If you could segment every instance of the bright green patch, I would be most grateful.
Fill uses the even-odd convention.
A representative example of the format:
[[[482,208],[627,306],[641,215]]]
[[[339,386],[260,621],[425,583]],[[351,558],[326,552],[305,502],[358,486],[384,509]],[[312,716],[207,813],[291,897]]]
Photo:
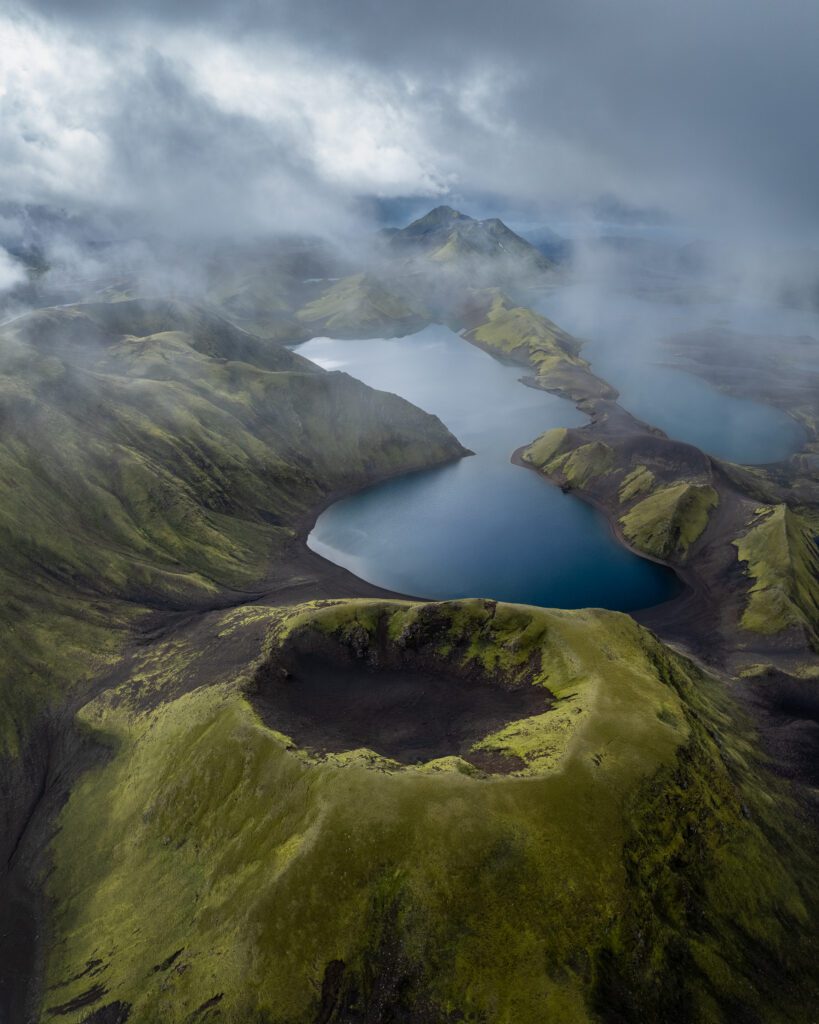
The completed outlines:
[[[540,436],[522,452],[522,459],[546,473],[553,460],[560,452],[568,437],[568,430],[564,428],[553,428]]]
[[[704,533],[710,513],[717,506],[719,498],[716,491],[710,486],[683,481],[660,489],[636,504],[620,521],[624,534],[634,546],[647,553],[660,558],[686,557],[690,546]]]
[[[616,459],[613,449],[609,446],[602,442],[594,441],[574,449],[567,457],[560,467],[563,476],[573,486],[582,488],[591,480],[604,476],[615,467]]]
[[[545,317],[526,307],[514,306],[498,289],[486,289],[487,305],[482,322],[466,331],[464,337],[490,351],[525,363],[535,368],[537,381],[542,387],[564,393],[576,400],[591,397],[616,398],[616,393],[609,385],[592,374],[588,362],[579,356],[580,344],[574,337]]]
[[[486,315],[486,320],[467,333],[476,341],[504,354],[521,354],[538,367],[553,360],[566,360],[582,365],[588,365],[577,356],[578,344],[571,336],[545,317],[526,307],[513,306],[500,292],[494,291]]]
[[[592,1024],[599,1006],[614,1001],[630,1019],[665,1019],[682,1004],[691,1022],[731,1021],[735,1000],[754,1005],[767,1022],[785,1022],[793,1005],[810,1005],[806,954],[797,936],[808,929],[809,912],[788,868],[790,853],[765,839],[769,822],[779,828],[786,802],[763,806],[747,743],[721,707],[717,687],[624,615],[602,612],[558,612],[473,601],[431,605],[368,602],[326,603],[267,613],[271,630],[258,655],[313,631],[347,642],[391,643],[422,650],[547,688],[560,697],[554,711],[486,738],[490,748],[514,750],[531,765],[528,777],[473,778],[454,758],[419,771],[368,762],[365,751],[315,764],[259,722],[240,687],[256,668],[144,710],[112,693],[87,706],[80,717],[115,749],[111,761],[86,774],[62,812],[48,887],[55,908],[46,1006],[61,1004],[90,988],[84,967],[97,958],[106,996],[133,1004],[133,1020],[181,1022],[216,995],[225,1021],[315,1022],[327,964],[342,960],[341,995],[365,1014],[387,979],[396,1004],[430,1007],[430,1020],[455,1011],[466,1020],[543,1024],[544,1019]],[[260,617],[229,614],[231,635],[258,628]],[[761,994],[757,972],[746,970],[749,949],[771,967]],[[154,692],[163,693],[161,656],[154,663]]]
[[[734,541],[739,561],[747,563],[747,572],[754,580],[741,622],[744,628],[767,635],[775,634],[789,628],[804,629],[816,644],[819,639],[819,557],[815,540],[815,530],[807,520],[784,505],[757,508],[755,521],[743,536]]]
[[[618,496],[621,503],[627,503],[639,495],[643,494],[653,488],[655,477],[652,471],[644,465],[637,465],[623,480],[618,492]]]
[[[569,432],[564,428],[555,428],[543,434],[522,452],[522,458],[545,474],[555,476],[574,487],[583,488],[590,481],[604,476],[616,467],[616,457],[612,448],[603,442],[593,441],[569,450],[564,450],[566,443],[569,439]]]

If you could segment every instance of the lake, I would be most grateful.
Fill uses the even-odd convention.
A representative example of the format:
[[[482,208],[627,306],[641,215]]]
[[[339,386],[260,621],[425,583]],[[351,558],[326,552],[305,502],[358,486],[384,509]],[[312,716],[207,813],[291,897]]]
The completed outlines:
[[[730,301],[690,304],[654,301],[596,284],[567,285],[535,302],[533,307],[584,341],[583,356],[591,361],[593,370],[620,391],[620,402],[631,414],[665,431],[670,437],[693,444],[716,457],[737,463],[760,464],[779,461],[800,448],[804,441],[803,429],[782,410],[726,394],[689,372],[662,363],[671,361],[672,355],[661,346],[672,335],[715,325],[749,333],[764,332],[799,335],[816,328],[816,316],[766,305],[753,306]]]
[[[603,515],[534,473],[510,463],[511,452],[551,427],[581,425],[586,419],[568,402],[518,383],[526,368],[501,363],[443,327],[433,326],[406,338],[355,341],[315,337],[294,350],[327,369],[342,370],[376,388],[393,392],[437,415],[475,455],[449,465],[391,480],[339,501],[321,515],[307,542],[311,549],[375,585],[424,598],[482,597],[549,607],[600,607],[631,611],[664,601],[678,594],[682,586],[672,571],[633,554],[616,541]]]

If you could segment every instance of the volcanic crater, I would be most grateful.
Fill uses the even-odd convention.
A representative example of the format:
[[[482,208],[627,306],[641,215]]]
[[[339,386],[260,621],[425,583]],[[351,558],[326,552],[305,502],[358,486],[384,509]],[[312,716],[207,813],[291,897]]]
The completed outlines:
[[[259,671],[249,697],[266,725],[290,737],[296,745],[315,755],[335,754],[365,748],[404,765],[418,765],[454,754],[486,773],[507,774],[526,767],[522,759],[500,751],[471,749],[476,743],[510,723],[548,711],[555,698],[544,686],[524,684],[506,685],[502,679],[471,666],[463,670],[456,659],[433,654],[428,649],[412,650],[386,639],[386,627],[373,645],[365,631],[330,636],[310,630],[291,636]]]

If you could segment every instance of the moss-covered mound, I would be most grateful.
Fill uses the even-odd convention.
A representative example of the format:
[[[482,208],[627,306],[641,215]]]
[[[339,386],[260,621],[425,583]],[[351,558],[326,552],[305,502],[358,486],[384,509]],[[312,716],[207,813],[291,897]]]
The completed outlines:
[[[558,428],[544,433],[520,453],[523,461],[554,479],[564,487],[585,491],[616,514],[624,536],[634,547],[650,555],[673,563],[685,561],[691,547],[704,533],[711,513],[719,503],[719,495],[712,483],[712,473],[707,457],[695,449],[654,434],[633,435],[599,432],[587,427],[573,430]]]
[[[430,318],[424,311],[413,308],[402,298],[392,292],[375,278],[365,272],[343,279],[330,287],[321,295],[298,312],[298,320],[313,334],[327,334],[334,337],[354,337],[359,338],[403,335],[412,333],[429,324]]]
[[[546,473],[559,476],[564,487],[582,488],[588,483],[606,475],[617,468],[614,450],[604,442],[594,441],[575,447],[565,445],[569,433],[566,428],[554,428],[543,435],[525,449],[522,456],[524,461]]]
[[[759,506],[746,533],[734,542],[739,560],[747,564],[747,573],[753,579],[741,625],[746,629],[767,635],[793,629],[808,637],[813,647],[819,646],[819,551],[817,547],[815,526],[803,516],[783,504],[776,506]]]
[[[90,1020],[279,1022],[464,1021],[533,1024],[626,1020],[682,1022],[809,1021],[816,997],[810,967],[811,887],[799,888],[811,872],[796,862],[789,804],[765,790],[746,738],[726,713],[713,683],[622,614],[599,612],[554,612],[474,601],[424,605],[367,601],[272,609],[248,607],[221,616],[211,634],[160,646],[135,667],[135,682],[99,697],[81,711],[81,720],[110,750],[110,760],[81,779],[60,817],[48,890],[54,907],[41,1018]],[[305,749],[253,708],[274,676],[314,649],[393,685],[392,670],[444,666],[461,681],[550,691],[551,707],[502,726],[480,745],[518,756],[525,765],[514,775],[490,775],[454,757],[403,767],[360,747],[343,754]],[[259,658],[199,685],[216,645],[237,644],[266,630]]]
[[[528,308],[515,305],[497,289],[486,289],[474,295],[464,315],[466,325],[462,333],[466,339],[496,355],[517,361],[534,368],[536,372],[535,383],[545,389],[558,392],[575,401],[597,398],[617,398],[617,392],[591,372],[588,362],[579,356],[579,341],[548,319]]]
[[[625,536],[639,549],[663,559],[675,556],[685,558],[691,546],[703,533],[707,525],[710,512],[718,503],[718,494],[711,486],[682,481],[677,484],[660,488],[638,502],[620,521]]]

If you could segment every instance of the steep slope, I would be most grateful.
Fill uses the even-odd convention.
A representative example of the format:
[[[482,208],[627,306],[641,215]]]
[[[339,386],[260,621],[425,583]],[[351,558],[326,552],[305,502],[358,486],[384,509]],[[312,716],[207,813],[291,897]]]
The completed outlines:
[[[233,327],[225,321],[177,302],[129,302],[42,310],[21,318],[0,331],[0,475],[4,488],[0,511],[0,577],[6,597],[1,615],[8,638],[0,661],[5,699],[1,707],[5,722],[16,720],[31,695],[21,676],[41,691],[56,674],[69,679],[94,650],[100,657],[112,642],[111,626],[128,624],[135,608],[189,608],[241,597],[271,571],[271,560],[293,536],[294,522],[329,493],[459,456],[464,451],[439,421],[393,395],[375,392],[344,374],[325,372],[290,352]],[[16,747],[13,726],[0,730],[7,749]],[[71,665],[75,646],[79,665]]]
[[[532,367],[537,372],[532,382],[546,390],[554,391],[576,402],[584,402],[600,398],[617,398],[617,393],[609,384],[591,373],[590,364],[579,355],[580,347],[578,340],[548,319],[528,308],[517,305],[499,290],[492,288],[473,292],[461,311],[457,322],[463,324],[461,332],[466,339],[491,353]]]
[[[719,495],[710,485],[682,482],[658,489],[637,503],[620,521],[625,536],[638,548],[659,558],[678,557],[685,558],[691,546],[703,533],[708,523],[710,512],[719,502]]]
[[[371,275],[362,273],[342,279],[330,287],[317,298],[298,311],[297,319],[311,335],[326,334],[335,337],[358,337],[400,336],[415,332],[428,324],[430,319],[420,306],[416,308],[410,305],[399,295],[389,290],[386,285]]]
[[[278,609],[248,607],[212,618],[207,630],[162,646],[137,666],[142,684],[104,694],[83,709],[80,719],[110,750],[110,760],[84,776],[61,815],[48,887],[56,910],[39,1019],[203,1021],[267,1022],[474,1021],[580,1024],[611,1020],[720,1024],[745,1019],[807,1022],[816,998],[811,970],[812,877],[791,844],[799,830],[786,797],[771,801],[745,734],[732,720],[715,684],[623,615],[595,611],[555,612],[476,601],[421,605],[369,601]],[[388,691],[373,725],[386,737],[408,717],[438,713],[427,701],[403,700],[394,675],[413,685],[430,677],[459,678],[468,690],[546,694],[552,704],[475,737],[472,750],[494,755],[481,770],[460,756],[434,757],[403,766],[351,740],[346,749],[301,746],[268,701],[277,689],[296,693],[311,678],[338,670],[361,678],[372,692]],[[220,668],[215,653],[224,642],[245,650],[245,663]]]
[[[819,645],[819,553],[816,541],[816,530],[804,516],[782,504],[777,506],[758,506],[747,531],[734,541],[739,561],[746,564],[748,574],[753,580],[741,622],[745,629],[768,635],[790,630],[806,635],[815,650]]]
[[[177,304],[127,302],[42,311],[6,327],[0,351],[5,429],[0,457],[4,479],[16,481],[0,511],[9,543],[3,549],[5,564],[46,566],[52,578],[133,599],[161,595],[168,601],[219,585],[241,586],[259,570],[259,554],[299,512],[345,480],[353,486],[375,476],[417,467],[459,453],[458,445],[438,421],[395,396],[375,392],[343,374],[325,372],[287,350],[263,342],[215,318]]]

